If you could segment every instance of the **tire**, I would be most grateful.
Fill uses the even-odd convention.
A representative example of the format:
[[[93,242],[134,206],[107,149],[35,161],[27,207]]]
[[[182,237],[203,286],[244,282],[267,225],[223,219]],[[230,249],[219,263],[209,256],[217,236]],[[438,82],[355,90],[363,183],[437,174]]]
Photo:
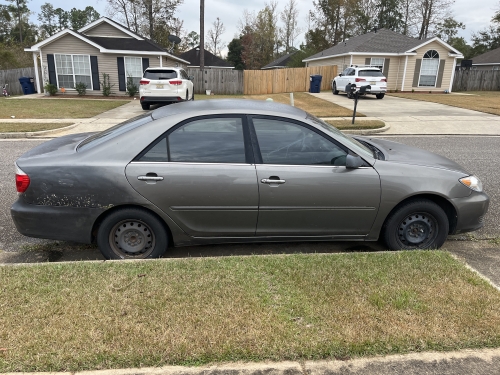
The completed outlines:
[[[337,91],[336,83],[334,81],[332,87],[332,92],[334,95],[338,95],[339,93],[338,89]]]
[[[376,98],[379,99],[383,99],[385,95],[386,94],[382,93],[380,94],[376,94]]]
[[[354,95],[351,93],[347,93],[347,98],[350,99],[354,99]]]
[[[147,104],[141,103],[141,106],[143,110],[149,110],[150,108],[150,104]]]
[[[150,212],[136,208],[128,208],[116,211],[107,216],[101,224],[98,231],[97,238],[97,244],[101,252],[106,259],[136,259],[157,258],[162,256],[166,252],[168,245],[168,235],[163,223]]]
[[[441,247],[447,238],[449,227],[448,217],[440,206],[432,201],[424,200],[415,200],[407,203],[396,209],[387,219],[383,229],[383,238],[387,246],[391,250],[435,249]]]
[[[191,101],[194,101],[195,99],[194,89],[193,88],[192,98],[191,96]]]
[[[188,89],[186,92],[186,96],[185,101],[189,101],[189,94]]]

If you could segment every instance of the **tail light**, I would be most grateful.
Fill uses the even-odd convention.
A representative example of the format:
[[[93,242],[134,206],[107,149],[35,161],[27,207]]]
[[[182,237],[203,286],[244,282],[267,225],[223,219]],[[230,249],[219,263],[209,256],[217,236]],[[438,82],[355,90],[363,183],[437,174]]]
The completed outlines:
[[[146,85],[150,83],[150,80],[144,79],[140,80],[140,85]]]
[[[173,80],[168,82],[172,85],[181,85],[182,83],[182,81],[180,80]]]
[[[16,184],[17,192],[19,193],[23,193],[26,191],[30,184],[30,179],[28,175],[17,166],[17,163],[16,166]]]
[[[385,79],[381,79],[381,82],[387,82],[387,79],[383,78]]]
[[[362,78],[357,78],[356,77],[355,82],[366,82],[366,79]]]

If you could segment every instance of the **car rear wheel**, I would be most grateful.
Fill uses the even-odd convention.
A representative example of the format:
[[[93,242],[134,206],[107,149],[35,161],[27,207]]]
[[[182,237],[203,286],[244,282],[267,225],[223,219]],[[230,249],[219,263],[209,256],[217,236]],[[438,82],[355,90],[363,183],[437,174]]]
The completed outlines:
[[[194,89],[192,95],[191,99],[193,102],[195,98]]]
[[[147,104],[141,103],[141,106],[143,110],[149,110],[150,108],[150,104]]]
[[[140,209],[131,208],[119,210],[114,212],[104,219],[99,228],[97,236],[97,244],[101,252],[106,259],[135,259],[156,258],[161,256],[165,253],[168,246],[168,238],[166,230],[160,220],[151,213]]]
[[[382,93],[380,94],[376,94],[376,98],[379,99],[383,99],[385,95],[386,94]]]
[[[334,95],[338,95],[339,93],[338,89],[337,91],[336,83],[334,81],[332,87],[332,92]]]
[[[383,230],[383,237],[389,249],[394,250],[433,249],[440,248],[444,243],[447,237],[449,229],[449,222],[445,213],[441,207],[432,201],[424,200],[417,200],[406,203],[393,212],[387,220]]]

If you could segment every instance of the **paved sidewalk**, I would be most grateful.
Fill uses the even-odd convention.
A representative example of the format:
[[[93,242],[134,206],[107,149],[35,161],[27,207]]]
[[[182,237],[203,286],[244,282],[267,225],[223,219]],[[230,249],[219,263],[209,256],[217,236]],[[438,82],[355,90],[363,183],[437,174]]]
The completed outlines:
[[[417,135],[440,135],[444,134],[465,135],[500,135],[500,116],[439,104],[396,97],[386,96],[382,100],[378,100],[373,96],[359,99],[357,110],[368,117],[364,119],[377,119],[383,121],[391,128],[381,134],[396,135],[419,134]],[[318,94],[310,94],[322,99],[349,109],[353,109],[355,103],[344,95],[334,95],[329,90]]]

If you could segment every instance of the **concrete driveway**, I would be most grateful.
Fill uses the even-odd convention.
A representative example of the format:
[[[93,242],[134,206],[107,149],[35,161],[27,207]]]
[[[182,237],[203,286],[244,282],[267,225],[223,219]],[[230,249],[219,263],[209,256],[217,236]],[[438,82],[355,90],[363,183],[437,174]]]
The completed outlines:
[[[455,134],[500,135],[500,116],[493,115],[471,110],[453,107],[441,104],[388,96],[386,95],[381,101],[370,95],[359,100],[357,110],[368,117],[382,120],[391,128],[382,134]],[[331,91],[325,91],[318,94],[310,94],[325,100],[349,109],[354,109],[354,101],[343,94],[333,95]],[[479,100],[477,96],[470,95],[471,100]]]

